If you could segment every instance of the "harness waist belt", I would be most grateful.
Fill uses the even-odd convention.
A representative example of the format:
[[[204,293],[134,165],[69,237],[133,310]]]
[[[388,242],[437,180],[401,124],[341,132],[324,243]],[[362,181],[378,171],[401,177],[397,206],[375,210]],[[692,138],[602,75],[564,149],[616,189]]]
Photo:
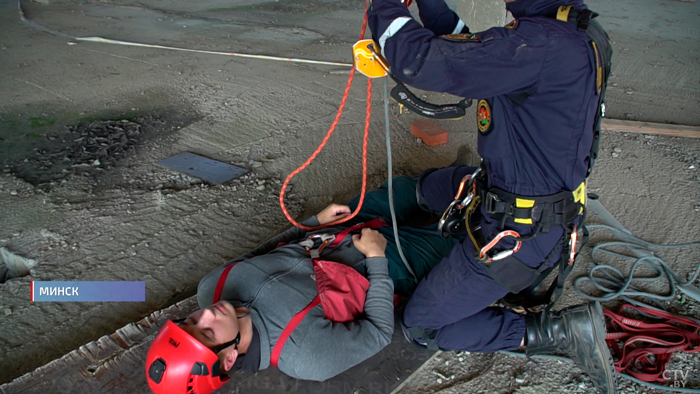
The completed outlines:
[[[542,225],[542,231],[546,233],[551,225],[558,225],[565,226],[573,222],[582,212],[583,203],[576,201],[574,193],[567,191],[545,196],[522,196],[507,192],[498,188],[478,190],[487,213],[492,214],[503,223],[508,219],[519,224]]]

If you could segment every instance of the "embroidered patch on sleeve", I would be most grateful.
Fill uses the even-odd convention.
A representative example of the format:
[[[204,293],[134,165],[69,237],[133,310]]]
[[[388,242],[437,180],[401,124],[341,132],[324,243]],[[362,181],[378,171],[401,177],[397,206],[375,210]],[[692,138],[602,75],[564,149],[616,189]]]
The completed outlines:
[[[482,99],[483,100],[479,100],[477,108],[477,122],[478,128],[482,135],[488,134],[492,128],[492,112],[490,107],[487,101]]]
[[[504,26],[507,29],[515,30],[518,24],[518,20],[516,19]]]
[[[462,42],[480,42],[480,38],[475,34],[470,33],[467,33],[463,34],[453,34],[443,35],[439,37],[449,41]]]

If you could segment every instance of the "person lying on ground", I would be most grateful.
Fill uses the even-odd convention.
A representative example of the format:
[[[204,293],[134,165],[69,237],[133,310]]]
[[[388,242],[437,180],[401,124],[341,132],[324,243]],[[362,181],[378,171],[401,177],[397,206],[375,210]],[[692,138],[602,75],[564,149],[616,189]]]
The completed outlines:
[[[390,342],[394,327],[393,294],[409,296],[421,278],[451,250],[457,241],[440,236],[434,224],[422,227],[405,225],[416,223],[426,213],[418,207],[415,194],[416,180],[407,176],[394,179],[396,213],[400,242],[410,268],[405,266],[399,255],[391,225],[387,185],[368,193],[361,211],[353,221],[309,232],[295,227],[272,238],[253,250],[215,269],[200,281],[197,296],[201,308],[178,323],[168,321],[153,342],[147,355],[146,372],[149,385],[155,393],[209,393],[223,386],[227,380],[226,372],[239,371],[257,372],[275,364],[283,373],[298,379],[321,381],[328,379],[358,364],[376,354]],[[352,272],[340,272],[336,277],[353,279],[339,286],[354,286],[368,278],[368,284],[360,298],[359,310],[340,321],[329,319],[330,308],[327,301],[338,294],[331,294],[317,303],[322,282],[319,269],[336,264]],[[350,214],[359,202],[357,197],[347,205],[333,204],[303,223],[308,226],[327,224]],[[307,311],[294,326],[289,323],[303,310]],[[339,304],[352,304],[351,300],[341,299]],[[346,236],[349,230],[355,230],[353,236]]]

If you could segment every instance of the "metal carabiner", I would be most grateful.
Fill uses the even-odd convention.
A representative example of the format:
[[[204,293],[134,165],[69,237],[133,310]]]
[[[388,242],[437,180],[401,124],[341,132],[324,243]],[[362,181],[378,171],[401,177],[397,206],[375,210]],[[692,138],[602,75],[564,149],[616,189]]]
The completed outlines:
[[[298,243],[299,245],[303,246],[308,254],[313,258],[317,258],[320,256],[320,252],[329,244],[335,240],[335,235],[324,233],[322,234],[314,234],[309,236],[304,240]],[[313,248],[316,244],[315,239],[320,239],[321,243],[317,248]]]
[[[519,240],[520,236],[516,231],[511,230],[507,230],[500,233],[492,240],[480,250],[479,254],[479,258],[487,263],[504,259],[514,254],[521,248],[522,242]],[[496,246],[501,239],[508,236],[515,238],[516,242],[515,246],[511,249],[502,251],[491,257],[487,259],[487,254],[489,250]]]
[[[470,203],[476,193],[476,183],[474,183],[474,180],[481,171],[481,167],[477,167],[475,171],[471,174],[466,175],[461,179],[460,185],[457,192],[455,196],[455,201],[462,200],[460,209],[462,208]],[[463,192],[465,188],[465,185],[472,190],[462,199],[461,197]]]
[[[502,251],[489,258],[487,262],[488,263],[501,260],[511,256],[515,253],[513,249]]]
[[[481,167],[477,167],[473,173],[464,176],[461,181],[457,192],[454,199],[443,213],[438,223],[438,232],[444,237],[455,235],[456,229],[445,228],[446,224],[449,226],[448,222],[454,223],[453,217],[459,216],[461,221],[464,221],[466,212],[465,208],[469,206],[476,194],[476,184],[474,181],[476,177],[481,171]],[[463,192],[469,188],[469,192],[463,197]]]

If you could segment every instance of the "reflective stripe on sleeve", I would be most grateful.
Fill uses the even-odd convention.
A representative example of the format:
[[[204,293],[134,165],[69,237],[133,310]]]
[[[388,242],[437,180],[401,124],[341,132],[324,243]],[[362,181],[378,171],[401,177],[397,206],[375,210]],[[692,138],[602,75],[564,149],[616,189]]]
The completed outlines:
[[[457,24],[455,28],[452,33],[453,34],[459,34],[463,31],[461,30],[467,25],[460,19]]]
[[[390,38],[403,27],[406,23],[413,18],[407,17],[399,17],[394,20],[384,32],[379,39],[379,44],[381,48],[382,56],[385,56],[384,49],[385,44],[386,40]]]

